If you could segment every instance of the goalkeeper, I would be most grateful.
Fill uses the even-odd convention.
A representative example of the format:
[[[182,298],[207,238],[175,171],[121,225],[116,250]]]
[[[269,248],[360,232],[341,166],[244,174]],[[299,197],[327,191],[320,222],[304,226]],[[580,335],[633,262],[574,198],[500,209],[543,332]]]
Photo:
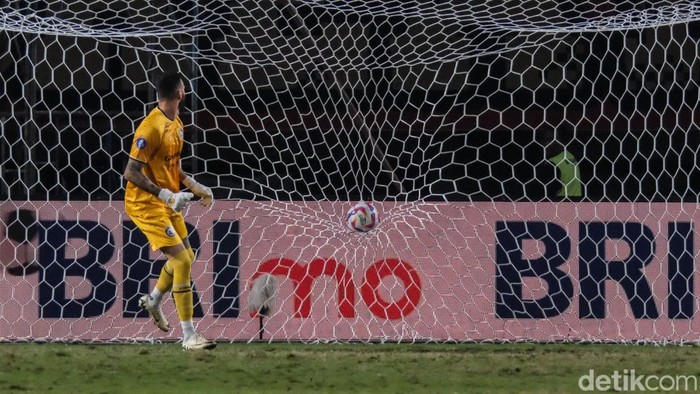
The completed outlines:
[[[190,278],[194,256],[181,210],[196,193],[203,205],[209,207],[214,202],[211,189],[198,183],[181,169],[180,159],[183,143],[183,124],[179,116],[179,106],[185,96],[184,78],[178,73],[165,73],[157,86],[158,104],[139,125],[135,132],[124,176],[127,181],[124,203],[126,212],[137,226],[146,236],[153,250],[159,250],[169,258],[161,271],[155,287],[150,294],[140,298],[139,305],[149,313],[158,328],[166,332],[170,330],[169,324],[162,312],[161,301],[164,294],[171,290],[183,332],[183,349],[212,349],[217,345],[195,332],[193,321],[193,297]],[[184,184],[192,193],[180,191],[180,183]]]

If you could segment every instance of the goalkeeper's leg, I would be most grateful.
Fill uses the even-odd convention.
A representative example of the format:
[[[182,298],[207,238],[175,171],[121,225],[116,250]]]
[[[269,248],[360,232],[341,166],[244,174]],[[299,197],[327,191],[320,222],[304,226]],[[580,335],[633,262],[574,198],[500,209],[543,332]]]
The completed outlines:
[[[163,331],[168,332],[170,328],[169,323],[162,312],[161,303],[163,295],[171,289],[173,284],[173,278],[174,272],[172,266],[172,259],[169,259],[162,268],[156,285],[150,294],[140,297],[139,304],[143,309],[147,310],[149,314],[153,319],[156,326]]]
[[[173,276],[172,259],[169,259],[164,265],[161,270],[156,285],[148,297],[149,304],[159,305],[162,301],[164,294],[172,290],[173,280]],[[191,246],[187,246],[186,249],[190,259],[194,262],[194,252]]]
[[[172,293],[183,332],[183,348],[188,349],[211,349],[217,346],[215,342],[207,340],[195,331],[192,319],[193,315],[193,297],[191,285],[191,268],[193,261],[192,252],[187,250],[183,245],[181,245],[174,250],[163,250],[165,254],[172,255],[170,263],[173,269]]]
[[[137,226],[146,236],[153,250],[160,249],[165,251],[166,249],[174,251],[183,247],[183,242],[181,238],[187,235],[184,223],[174,222],[167,216],[154,218],[150,217],[146,218],[138,216],[131,216],[131,218]],[[170,259],[166,262],[161,270],[157,284],[150,294],[142,296],[139,300],[139,306],[148,312],[157,327],[163,331],[168,332],[170,328],[169,323],[162,312],[161,305],[161,301],[164,294],[171,290],[173,281],[174,270],[172,253],[166,253]],[[172,229],[185,228],[173,235]]]

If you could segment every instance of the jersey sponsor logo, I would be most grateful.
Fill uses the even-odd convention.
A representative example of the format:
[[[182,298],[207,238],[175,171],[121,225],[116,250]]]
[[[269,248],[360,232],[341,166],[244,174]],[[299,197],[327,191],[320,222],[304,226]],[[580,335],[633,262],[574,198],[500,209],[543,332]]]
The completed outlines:
[[[138,149],[144,149],[147,145],[147,141],[142,137],[141,137],[136,140],[135,144]]]
[[[165,228],[165,232],[169,237],[173,237],[177,234],[176,233],[173,227],[169,226]]]
[[[177,154],[167,155],[164,158],[165,163],[175,159],[179,159],[180,155],[179,153],[175,153]]]

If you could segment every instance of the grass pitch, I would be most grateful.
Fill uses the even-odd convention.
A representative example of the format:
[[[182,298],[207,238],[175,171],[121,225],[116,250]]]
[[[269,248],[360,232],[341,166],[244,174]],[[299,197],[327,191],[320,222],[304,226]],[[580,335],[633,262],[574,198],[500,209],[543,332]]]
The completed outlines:
[[[0,347],[0,393],[249,393],[310,392],[451,393],[561,393],[578,392],[578,378],[593,368],[597,374],[612,374],[613,370],[635,369],[637,374],[678,375],[700,376],[699,348],[688,346],[637,346],[558,344],[332,344],[316,345],[294,344],[222,344],[214,351],[184,352],[178,344],[127,344],[111,345],[2,343]]]

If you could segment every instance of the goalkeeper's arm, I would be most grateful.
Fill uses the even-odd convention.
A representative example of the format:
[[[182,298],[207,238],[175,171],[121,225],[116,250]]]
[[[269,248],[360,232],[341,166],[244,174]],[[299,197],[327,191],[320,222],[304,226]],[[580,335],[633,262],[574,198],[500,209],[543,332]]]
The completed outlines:
[[[189,189],[196,195],[201,198],[200,203],[205,207],[210,207],[213,203],[213,194],[212,190],[208,187],[198,182],[191,176],[186,173],[180,169],[180,181]]]
[[[145,163],[130,158],[127,164],[123,177],[128,181],[132,183],[141,189],[150,193],[156,196],[167,204],[172,209],[177,212],[181,211],[189,200],[193,197],[193,193],[184,193],[182,192],[174,193],[166,188],[161,188],[154,183],[147,177],[143,174],[142,169],[144,167]]]

